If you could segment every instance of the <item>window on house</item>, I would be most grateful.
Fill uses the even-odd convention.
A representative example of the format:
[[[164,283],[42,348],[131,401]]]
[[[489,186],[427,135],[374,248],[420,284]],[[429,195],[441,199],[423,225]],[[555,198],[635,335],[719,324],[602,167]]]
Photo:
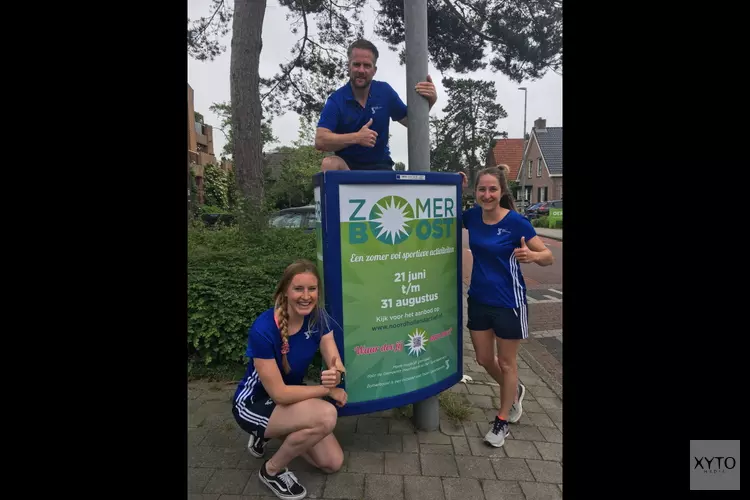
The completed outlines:
[[[532,177],[532,172],[533,164],[533,160],[528,160],[528,168],[527,166],[528,174],[527,176],[530,180]]]
[[[537,177],[542,177],[542,161],[540,157],[537,161]]]

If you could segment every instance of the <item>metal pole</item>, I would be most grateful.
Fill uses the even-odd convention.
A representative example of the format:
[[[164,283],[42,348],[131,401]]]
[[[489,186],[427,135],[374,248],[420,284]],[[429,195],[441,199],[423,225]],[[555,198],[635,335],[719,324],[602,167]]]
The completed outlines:
[[[526,138],[527,114],[527,90],[524,86],[519,90],[523,90],[525,95],[524,100],[524,125],[523,129],[524,145],[524,151],[522,163],[520,170],[521,180],[521,190],[520,195],[523,200],[524,212],[527,206],[527,202],[525,194],[525,181],[526,177],[524,174],[524,168],[527,162],[527,149],[528,143]]]
[[[425,80],[428,72],[427,23],[427,0],[404,0],[404,21],[405,27],[408,124],[408,167],[410,171],[430,171],[429,126],[429,105],[425,99],[417,94],[414,89],[417,83]],[[436,395],[413,404],[413,421],[418,430],[430,431],[439,429],[439,402]]]
[[[414,89],[417,83],[425,81],[428,69],[427,24],[427,0],[404,0],[405,41],[406,45],[406,66],[408,119],[408,152],[409,170],[422,171],[430,171],[429,126],[429,105],[426,99],[419,95]]]

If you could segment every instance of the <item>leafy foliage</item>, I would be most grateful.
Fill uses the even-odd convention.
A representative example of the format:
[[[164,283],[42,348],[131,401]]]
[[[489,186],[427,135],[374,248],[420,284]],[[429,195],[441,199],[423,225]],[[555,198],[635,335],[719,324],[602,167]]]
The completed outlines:
[[[315,259],[315,234],[300,231],[279,229],[267,229],[254,233],[247,233],[237,226],[224,227],[218,230],[208,230],[197,224],[188,230],[188,355],[190,362],[205,365],[222,365],[245,362],[248,329],[258,315],[272,305],[273,291],[285,267],[297,258]]]
[[[428,50],[435,66],[441,71],[453,70],[459,73],[466,73],[486,68],[489,62],[491,69],[503,73],[515,82],[539,78],[549,69],[559,71],[562,64],[562,0],[428,0]],[[388,42],[394,52],[405,40],[403,0],[377,0],[380,5],[376,34]],[[401,60],[404,64],[405,55],[402,49]]]
[[[191,214],[196,214],[199,209],[199,197],[198,188],[194,173],[192,169],[193,168],[189,168],[189,181],[190,199],[189,210]]]
[[[431,136],[430,147],[430,162],[432,171],[447,172],[457,172],[463,169],[459,152],[452,136],[449,135],[447,131],[451,124],[446,118],[440,119],[430,114],[430,132]]]
[[[548,216],[541,216],[532,220],[532,226],[537,227],[548,227],[549,223],[549,220]]]
[[[446,88],[448,102],[444,108],[444,118],[432,120],[434,142],[433,153],[436,157],[430,160],[435,171],[452,171],[465,170],[473,182],[476,171],[483,166],[486,153],[493,137],[497,134],[497,121],[508,116],[501,104],[496,103],[497,93],[494,82],[481,80],[445,78],[441,81]]]
[[[201,61],[212,60],[227,48],[219,44],[219,38],[225,36],[229,31],[229,24],[232,19],[232,12],[225,0],[212,0],[211,11],[211,15],[207,17],[203,17],[192,22],[188,19],[187,39],[189,56]]]
[[[280,4],[290,9],[287,18],[290,22],[291,34],[299,36],[291,51],[293,58],[289,63],[279,65],[278,73],[269,78],[261,78],[261,97],[264,107],[277,114],[288,108],[310,120],[320,113],[327,98],[347,76],[347,46],[356,39],[364,36],[364,26],[361,19],[362,8],[367,4],[367,0],[341,0],[337,2],[326,0],[279,0]]]
[[[232,133],[231,104],[228,102],[213,103],[208,109],[220,117],[221,121],[218,128],[222,133],[226,140],[221,153],[222,159],[232,159],[234,151],[234,134]],[[268,118],[263,120],[261,124],[261,133],[262,141],[264,146],[277,142],[278,138],[273,135],[272,124],[272,118]]]
[[[199,213],[202,214],[225,214],[230,213],[226,209],[212,205],[205,204],[200,206]]]
[[[315,125],[307,118],[301,115],[297,141],[293,141],[293,147],[280,147],[277,152],[285,155],[280,166],[281,172],[277,179],[272,178],[270,170],[265,173],[267,207],[271,209],[279,209],[310,204],[314,201],[314,189],[312,177],[320,171],[321,164],[325,154],[314,147],[314,137]]]
[[[562,0],[428,0],[428,51],[433,62],[440,71],[452,70],[463,74],[490,66],[515,81],[540,78],[548,68],[559,73],[562,65]],[[286,100],[286,104],[301,108],[319,105],[318,94],[330,79],[342,74],[346,64],[341,49],[356,37],[362,36],[361,12],[368,0],[280,0],[278,4],[288,8],[292,35],[301,35],[291,52],[296,56],[287,64],[281,64],[279,73],[264,81],[266,90],[264,98],[282,104],[273,97],[291,92],[299,101]],[[225,0],[212,0],[210,15],[188,23],[188,54],[198,60],[211,60],[227,48],[218,44],[218,38],[228,33],[233,14]],[[403,0],[378,0],[370,3],[378,6],[375,33],[387,42],[395,52],[405,40]],[[309,74],[322,76],[322,80],[297,83],[291,74],[298,67]],[[310,16],[316,21],[317,33],[313,33]],[[406,57],[401,49],[402,63]]]
[[[314,193],[312,179],[313,175],[320,171],[321,164],[324,154],[311,146],[300,146],[295,148],[285,147],[280,148],[278,152],[287,154],[281,164],[281,173],[277,180],[273,181],[267,178],[266,196],[270,207],[279,209],[310,204],[314,199]]]
[[[208,205],[212,205],[221,209],[225,210],[229,208],[229,179],[226,171],[214,164],[207,164],[204,168],[204,203]]]

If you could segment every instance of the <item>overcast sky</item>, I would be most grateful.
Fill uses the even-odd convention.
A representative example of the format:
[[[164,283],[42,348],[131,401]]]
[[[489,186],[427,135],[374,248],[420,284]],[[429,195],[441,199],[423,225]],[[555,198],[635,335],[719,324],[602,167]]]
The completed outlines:
[[[430,62],[428,67],[438,93],[438,100],[430,115],[442,116],[442,108],[447,102],[441,79],[445,76],[489,80],[494,81],[497,92],[497,102],[503,106],[509,116],[498,121],[498,130],[508,132],[510,138],[522,138],[524,122],[524,92],[516,89],[520,86],[528,87],[527,132],[532,128],[535,119],[541,117],[547,119],[547,126],[562,126],[562,77],[550,71],[540,80],[516,84],[503,75],[486,70],[460,75],[453,72],[440,73]],[[194,109],[204,116],[206,123],[215,127],[214,139],[215,153],[219,155],[226,140],[218,128],[220,118],[208,110],[212,103],[231,100],[229,83],[231,36],[231,31],[221,42],[228,49],[212,62],[200,62],[188,57],[188,82],[194,90]],[[289,9],[278,5],[277,0],[268,0],[263,29],[263,46],[259,71],[262,77],[270,77],[277,71],[279,63],[289,61],[292,55],[290,51],[296,39],[289,30],[289,22],[284,18]],[[375,79],[388,82],[406,103],[406,67],[399,64],[398,54],[389,50],[386,43],[373,34],[375,14],[374,8],[369,6],[364,9],[365,36],[378,46],[380,54]],[[286,145],[297,139],[298,115],[292,111],[273,119],[273,133],[280,140],[270,148]],[[391,136],[390,146],[393,162],[403,162],[408,165],[407,129],[399,124],[392,121],[390,128]],[[188,0],[188,17],[192,20],[209,14],[211,0]]]

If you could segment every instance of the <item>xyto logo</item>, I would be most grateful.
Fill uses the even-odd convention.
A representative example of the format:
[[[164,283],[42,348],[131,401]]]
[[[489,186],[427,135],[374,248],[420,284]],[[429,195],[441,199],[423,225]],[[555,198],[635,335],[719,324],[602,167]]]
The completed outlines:
[[[362,199],[351,199],[347,202],[355,207],[349,218],[349,244],[359,244],[367,242],[370,236],[374,236],[380,242],[390,245],[395,245],[407,240],[413,233],[421,240],[432,238],[438,239],[451,237],[452,233],[451,229],[455,221],[454,200],[450,198],[438,198],[416,199],[414,207],[403,197],[393,195],[384,197],[374,203],[367,217],[362,213],[362,209],[368,200]]]
[[[728,468],[730,470],[735,468],[736,462],[735,458],[731,457],[694,457],[694,463],[693,470],[701,470],[705,473],[710,474],[721,473],[725,473]]]

